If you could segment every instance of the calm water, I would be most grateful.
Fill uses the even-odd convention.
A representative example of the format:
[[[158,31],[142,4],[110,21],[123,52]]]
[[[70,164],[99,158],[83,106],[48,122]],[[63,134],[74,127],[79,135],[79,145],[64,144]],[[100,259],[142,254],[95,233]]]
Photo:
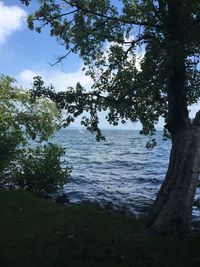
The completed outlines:
[[[106,137],[106,141],[98,142],[95,140],[95,136],[86,131],[81,133],[76,129],[63,129],[55,136],[54,141],[62,145],[66,150],[66,156],[67,164],[73,167],[73,171],[70,183],[66,185],[64,190],[68,195],[72,203],[78,203],[81,201],[88,201],[97,202],[103,206],[111,206],[121,210],[125,210],[133,212],[136,214],[145,212],[152,203],[161,184],[164,178],[167,167],[169,154],[171,145],[169,141],[162,141],[162,132],[157,132],[157,138],[158,146],[152,150],[148,150],[144,147],[149,138],[139,135],[139,131],[123,130],[109,130],[103,131]],[[194,218],[200,215],[198,211],[195,207],[193,212]]]

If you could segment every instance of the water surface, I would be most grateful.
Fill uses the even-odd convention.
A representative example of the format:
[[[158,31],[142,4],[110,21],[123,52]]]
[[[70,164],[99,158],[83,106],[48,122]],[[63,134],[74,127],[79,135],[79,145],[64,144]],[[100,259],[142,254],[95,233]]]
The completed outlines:
[[[68,195],[72,203],[78,203],[81,201],[89,201],[96,202],[104,206],[111,206],[121,210],[126,210],[137,214],[145,212],[152,203],[155,198],[156,194],[160,187],[165,175],[168,163],[169,154],[171,146],[170,141],[162,141],[162,132],[158,132],[156,137],[158,146],[151,150],[146,149],[145,145],[148,140],[148,137],[141,136],[138,131],[124,130],[109,130],[103,131],[106,137],[106,141],[97,142],[94,135],[86,131],[81,132],[77,129],[62,129],[55,136],[54,141],[62,145],[66,150],[66,156],[67,164],[73,167],[71,182],[65,186],[64,190]],[[200,216],[198,208],[194,208],[193,213],[194,217]],[[198,198],[199,192],[196,193]]]

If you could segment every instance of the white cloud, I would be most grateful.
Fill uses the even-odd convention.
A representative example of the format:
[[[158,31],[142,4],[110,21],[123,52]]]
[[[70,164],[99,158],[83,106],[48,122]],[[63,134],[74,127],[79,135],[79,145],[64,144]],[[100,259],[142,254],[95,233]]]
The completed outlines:
[[[23,22],[23,18],[26,16],[26,12],[22,9],[16,6],[6,6],[1,0],[0,2],[0,44],[4,43],[9,36],[14,32],[22,27]]]
[[[77,71],[70,73],[65,73],[61,71],[56,71],[52,70],[52,71],[41,70],[37,71],[37,70],[26,69],[21,72],[16,78],[19,84],[26,88],[30,88],[30,87],[33,82],[33,77],[36,76],[41,76],[43,79],[46,85],[48,85],[52,84],[55,88],[56,91],[63,91],[67,89],[67,87],[71,86],[75,86],[77,82],[80,82],[83,87],[88,88],[92,85],[92,80],[89,76],[85,76],[84,72],[83,72],[81,66]]]

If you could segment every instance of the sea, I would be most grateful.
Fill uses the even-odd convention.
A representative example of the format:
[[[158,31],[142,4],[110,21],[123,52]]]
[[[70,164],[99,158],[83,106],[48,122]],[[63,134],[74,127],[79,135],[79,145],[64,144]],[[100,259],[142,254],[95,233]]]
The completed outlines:
[[[139,131],[133,130],[104,130],[102,131],[106,139],[105,141],[96,142],[95,135],[86,130],[74,129],[68,129],[61,129],[54,137],[53,142],[59,144],[65,149],[64,164],[73,168],[70,180],[64,187],[62,192],[66,193],[71,203],[90,202],[97,204],[103,207],[107,207],[124,212],[139,215],[146,213],[153,202],[165,176],[167,168],[171,146],[170,140],[164,142],[162,131],[158,131],[155,137],[157,141],[157,146],[152,149],[147,149],[145,145],[149,141],[149,137],[140,135]],[[193,210],[193,220],[200,219],[200,211],[198,207],[194,205]],[[200,189],[197,187],[196,200],[200,199]]]

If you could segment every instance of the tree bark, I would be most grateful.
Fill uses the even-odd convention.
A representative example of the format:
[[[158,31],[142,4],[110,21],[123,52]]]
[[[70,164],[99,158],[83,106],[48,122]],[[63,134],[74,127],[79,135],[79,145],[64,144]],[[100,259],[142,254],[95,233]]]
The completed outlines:
[[[165,27],[166,53],[167,79],[168,114],[166,127],[169,131],[172,137],[172,146],[167,174],[151,210],[148,217],[148,225],[151,230],[164,234],[166,233],[182,235],[189,230],[192,216],[192,205],[196,190],[198,176],[200,168],[200,113],[197,113],[195,120],[191,124],[188,113],[187,104],[186,81],[186,63],[187,55],[185,43],[185,35],[187,34],[189,17],[181,15],[181,11],[183,6],[183,0],[167,0],[167,11],[166,20],[164,23]]]
[[[176,134],[172,142],[172,146],[167,174],[148,217],[148,226],[154,231],[163,234],[169,234],[183,235],[189,230],[192,216],[192,205],[196,190],[198,176],[200,169],[200,128],[195,122],[195,124]]]
[[[186,83],[186,63],[187,55],[185,43],[186,27],[183,27],[184,21],[180,12],[182,4],[182,0],[168,0],[168,13],[167,18],[165,23],[166,57],[166,64],[167,86],[168,106],[168,110],[167,123],[166,127],[173,136],[176,132],[183,128],[187,127],[190,123],[187,106]],[[185,18],[185,24],[188,19]]]

